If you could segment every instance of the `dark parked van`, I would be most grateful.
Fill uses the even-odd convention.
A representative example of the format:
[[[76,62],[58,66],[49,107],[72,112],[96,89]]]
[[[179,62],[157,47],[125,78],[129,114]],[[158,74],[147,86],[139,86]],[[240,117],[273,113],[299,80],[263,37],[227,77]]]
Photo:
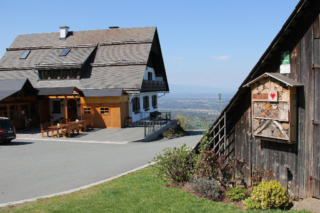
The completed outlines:
[[[13,122],[9,118],[5,117],[0,117],[0,142],[5,143],[10,143],[11,141],[12,140],[16,138],[15,129]]]

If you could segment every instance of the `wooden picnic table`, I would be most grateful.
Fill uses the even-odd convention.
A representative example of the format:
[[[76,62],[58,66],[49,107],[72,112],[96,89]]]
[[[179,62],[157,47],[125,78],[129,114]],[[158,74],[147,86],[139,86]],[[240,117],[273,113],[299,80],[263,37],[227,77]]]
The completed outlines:
[[[67,122],[67,124],[70,123],[75,123],[79,124],[80,130],[81,132],[81,127],[83,127],[83,131],[86,132],[86,120],[79,120],[77,121]]]
[[[56,125],[48,127],[50,130],[51,128],[52,133],[52,137],[54,137],[54,130],[57,130],[57,136],[59,139],[60,134],[59,132],[60,128],[62,132],[63,128],[69,127],[68,126],[68,124],[59,124],[61,125]]]

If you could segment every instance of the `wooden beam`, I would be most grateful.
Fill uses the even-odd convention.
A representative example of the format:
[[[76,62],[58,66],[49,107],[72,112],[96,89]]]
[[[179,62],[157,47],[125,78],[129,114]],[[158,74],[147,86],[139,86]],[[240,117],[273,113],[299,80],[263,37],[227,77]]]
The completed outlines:
[[[68,119],[68,99],[66,95],[65,98],[65,119]]]
[[[217,133],[217,134],[214,135],[210,142],[210,143],[220,134],[223,129],[225,129],[225,125],[220,129],[219,130]]]

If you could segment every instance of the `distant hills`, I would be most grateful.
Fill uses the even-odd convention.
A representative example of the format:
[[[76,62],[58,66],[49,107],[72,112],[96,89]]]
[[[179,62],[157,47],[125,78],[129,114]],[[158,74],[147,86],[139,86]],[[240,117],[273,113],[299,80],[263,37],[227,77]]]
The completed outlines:
[[[218,97],[218,93],[222,93],[222,97],[225,98],[227,97],[230,98],[234,95],[237,90],[238,89],[230,88],[220,88],[208,86],[196,85],[183,85],[173,84],[169,84],[170,94],[170,96],[174,96],[179,95],[180,97],[183,96],[195,96],[199,97],[199,96],[203,97],[207,96],[214,97]]]

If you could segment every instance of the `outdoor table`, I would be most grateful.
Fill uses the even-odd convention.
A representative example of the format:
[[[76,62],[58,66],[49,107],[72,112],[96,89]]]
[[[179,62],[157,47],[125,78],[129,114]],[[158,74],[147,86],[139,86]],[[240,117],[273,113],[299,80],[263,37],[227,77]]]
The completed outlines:
[[[69,123],[79,123],[79,126],[82,127],[83,127],[84,130],[82,131],[86,132],[86,120],[77,120],[79,121],[66,122]],[[81,128],[80,129],[81,132]]]
[[[63,128],[68,127],[68,124],[59,124],[61,125],[56,125],[48,127],[50,129],[52,129],[52,138],[54,135],[54,130],[57,130],[57,137],[59,138],[60,133],[59,132],[60,128],[62,131]]]

